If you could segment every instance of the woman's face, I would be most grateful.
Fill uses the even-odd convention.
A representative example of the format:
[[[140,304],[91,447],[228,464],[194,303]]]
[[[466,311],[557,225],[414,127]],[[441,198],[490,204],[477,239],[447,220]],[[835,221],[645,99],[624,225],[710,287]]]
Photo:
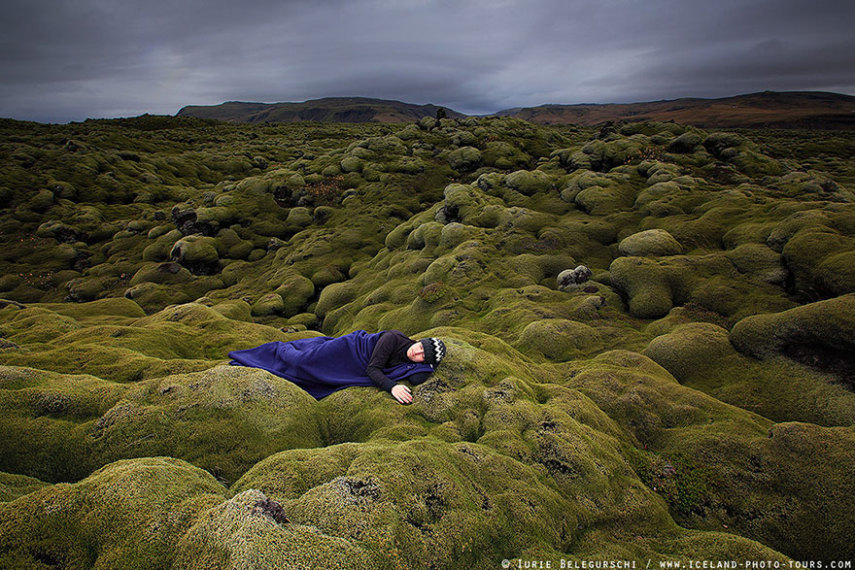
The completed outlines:
[[[413,362],[424,362],[425,358],[424,349],[423,345],[419,342],[410,346],[407,351],[407,357]]]

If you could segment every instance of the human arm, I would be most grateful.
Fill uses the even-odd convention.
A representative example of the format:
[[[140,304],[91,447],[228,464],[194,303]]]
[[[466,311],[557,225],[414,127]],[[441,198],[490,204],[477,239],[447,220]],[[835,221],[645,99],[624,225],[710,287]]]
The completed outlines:
[[[397,362],[404,350],[413,345],[413,341],[399,331],[388,331],[381,335],[373,350],[367,367],[366,372],[376,386],[391,393],[396,400],[403,404],[412,403],[412,394],[409,387],[397,384],[385,375],[383,370],[389,366],[391,361]],[[431,372],[418,372],[407,377],[408,381],[414,385],[424,382]]]
[[[396,342],[395,336],[387,332],[380,336],[371,355],[366,370],[367,375],[377,387],[391,393],[392,389],[396,386],[395,382],[388,378],[383,372],[396,346]]]

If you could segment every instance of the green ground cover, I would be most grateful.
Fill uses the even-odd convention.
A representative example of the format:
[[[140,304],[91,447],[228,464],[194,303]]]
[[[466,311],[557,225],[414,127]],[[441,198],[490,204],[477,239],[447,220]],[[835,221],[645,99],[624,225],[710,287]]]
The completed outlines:
[[[510,118],[424,119],[414,124],[227,124],[191,118],[145,117],[54,126],[0,120],[0,568],[279,568],[283,567],[496,568],[504,560],[841,560],[853,558],[855,451],[855,135],[804,131],[709,132],[672,123],[632,123],[593,128],[539,126]],[[414,403],[404,407],[374,388],[351,388],[317,401],[291,383],[259,370],[228,366],[227,352],[271,341],[389,329],[446,339],[449,354],[430,381],[413,388]],[[557,279],[580,264],[591,268],[591,279],[578,285]]]

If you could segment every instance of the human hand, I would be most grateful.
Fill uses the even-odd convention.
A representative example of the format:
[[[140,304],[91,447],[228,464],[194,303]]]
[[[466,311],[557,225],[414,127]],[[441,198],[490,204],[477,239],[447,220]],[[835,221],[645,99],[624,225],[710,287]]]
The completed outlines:
[[[413,398],[411,393],[410,388],[404,385],[399,384],[392,387],[391,393],[398,402],[402,404],[408,404],[412,402]]]

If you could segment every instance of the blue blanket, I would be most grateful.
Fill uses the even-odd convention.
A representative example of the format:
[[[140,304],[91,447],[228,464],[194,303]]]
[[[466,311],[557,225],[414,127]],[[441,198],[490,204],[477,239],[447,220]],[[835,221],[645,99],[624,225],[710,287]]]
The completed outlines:
[[[362,329],[340,337],[317,337],[284,342],[277,341],[264,344],[254,348],[229,352],[230,364],[263,369],[295,383],[317,399],[321,399],[335,391],[352,386],[375,386],[365,371],[372,353],[381,333],[368,333]],[[405,363],[383,371],[395,383],[417,372],[433,372],[432,366],[422,363]]]

